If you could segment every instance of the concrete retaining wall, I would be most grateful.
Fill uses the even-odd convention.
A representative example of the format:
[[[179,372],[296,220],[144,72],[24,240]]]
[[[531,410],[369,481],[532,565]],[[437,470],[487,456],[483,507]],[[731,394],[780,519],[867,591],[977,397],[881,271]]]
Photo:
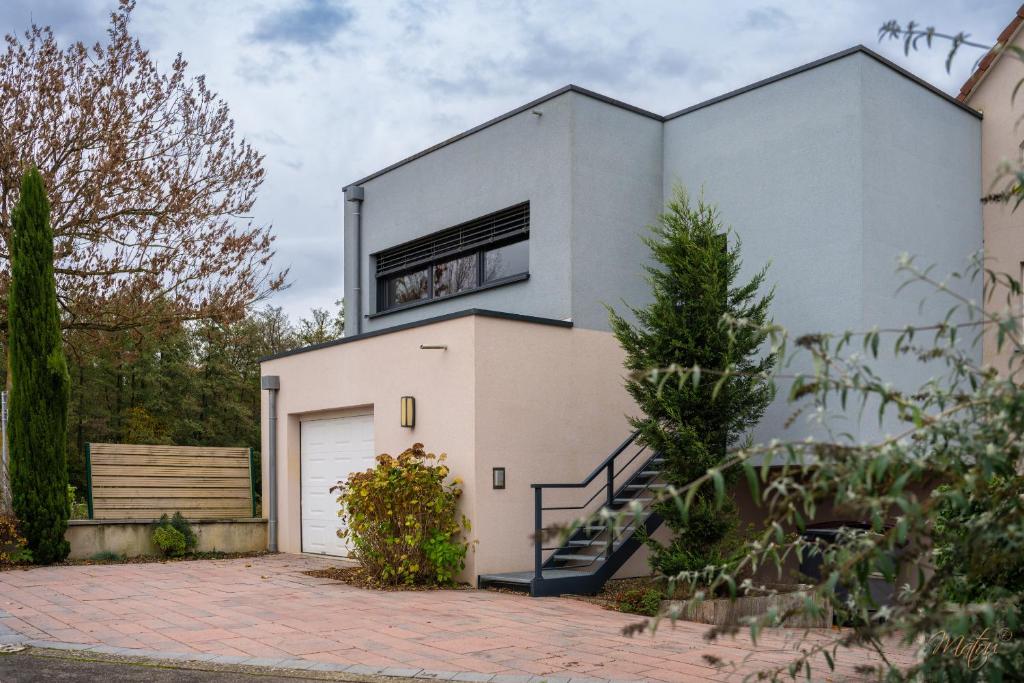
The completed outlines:
[[[160,554],[150,540],[154,522],[134,520],[70,520],[65,536],[71,545],[70,559],[89,559],[99,553],[110,552],[129,557]],[[191,524],[198,538],[197,551],[204,552],[219,551],[228,553],[261,551],[267,548],[266,519],[232,519],[228,520],[192,520]]]

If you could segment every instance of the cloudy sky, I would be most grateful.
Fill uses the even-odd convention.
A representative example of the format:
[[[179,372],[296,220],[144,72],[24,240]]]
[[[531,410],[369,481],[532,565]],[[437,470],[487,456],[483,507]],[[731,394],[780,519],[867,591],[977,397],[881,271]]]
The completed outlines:
[[[908,2],[792,0],[737,2],[731,0],[555,1],[433,2],[429,0],[139,0],[133,29],[160,62],[168,64],[179,51],[229,104],[240,131],[266,156],[267,175],[255,217],[275,227],[278,267],[291,267],[291,287],[273,300],[294,316],[304,315],[311,306],[327,306],[342,295],[341,186],[570,82],[660,113],[668,113],[861,42],[949,92],[956,93],[979,53],[966,51],[947,75],[941,50],[905,56],[897,42],[877,44],[877,30],[886,19],[913,20],[948,32],[967,31],[979,42],[991,43],[1014,14],[1017,2],[986,0],[917,0]],[[51,25],[62,41],[100,39],[116,0],[1,0],[0,25],[6,32],[23,30],[33,21]]]

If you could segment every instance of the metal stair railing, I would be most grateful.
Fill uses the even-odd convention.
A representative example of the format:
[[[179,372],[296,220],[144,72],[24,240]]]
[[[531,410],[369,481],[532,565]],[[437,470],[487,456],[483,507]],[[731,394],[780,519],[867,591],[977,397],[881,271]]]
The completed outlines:
[[[602,493],[605,499],[602,506],[610,511],[616,509],[616,478],[620,481],[626,472],[647,449],[646,444],[637,450],[630,459],[617,468],[616,461],[638,438],[639,432],[633,432],[625,441],[602,461],[586,478],[579,482],[530,484],[534,491],[535,528],[534,533],[534,580],[543,581],[544,551],[556,551],[568,548],[567,544],[547,548],[543,544],[544,533],[549,530],[544,527],[544,511],[587,510]],[[605,477],[604,484],[583,504],[571,506],[561,505],[545,507],[543,503],[543,490],[548,489],[583,489],[593,483],[603,473]],[[607,526],[607,544],[604,551],[604,557],[610,556],[616,548],[616,543],[626,535],[627,527],[616,529]],[[652,454],[642,465],[625,477],[625,482],[619,490],[626,492],[630,486],[655,458],[657,454]],[[655,478],[651,477],[632,497],[634,501],[650,488]],[[591,556],[589,563],[575,565],[573,569],[583,569],[594,564],[602,555]],[[639,514],[635,514],[629,533],[634,531],[641,518]],[[590,544],[574,546],[576,549],[591,547],[595,539],[590,539]],[[649,512],[649,503],[641,507],[640,512]]]

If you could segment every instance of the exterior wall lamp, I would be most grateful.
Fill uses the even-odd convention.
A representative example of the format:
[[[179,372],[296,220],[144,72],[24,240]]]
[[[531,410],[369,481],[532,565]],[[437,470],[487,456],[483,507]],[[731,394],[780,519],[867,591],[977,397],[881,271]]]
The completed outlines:
[[[496,467],[492,469],[492,489],[506,489],[506,471],[504,467]]]
[[[402,396],[401,401],[400,420],[402,428],[414,428],[415,424],[415,399],[411,396]]]

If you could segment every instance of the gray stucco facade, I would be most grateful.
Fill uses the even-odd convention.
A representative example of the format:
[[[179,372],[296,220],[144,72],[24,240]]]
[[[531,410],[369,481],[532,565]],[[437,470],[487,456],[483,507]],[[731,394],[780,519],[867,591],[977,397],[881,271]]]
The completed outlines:
[[[474,308],[571,321],[578,328],[608,330],[605,303],[642,305],[649,295],[642,268],[649,256],[641,240],[678,183],[718,206],[723,219],[741,240],[747,275],[770,263],[768,282],[775,288],[774,319],[796,333],[902,325],[935,317],[936,308],[918,309],[920,290],[897,298],[896,259],[906,251],[943,273],[963,268],[968,256],[981,249],[980,116],[863,47],[857,47],[672,115],[661,116],[570,86],[351,185],[363,187],[361,249],[356,253],[352,202],[345,202],[345,296],[356,290],[357,259],[361,266],[361,316],[349,315],[345,334],[365,333]],[[373,253],[524,201],[530,201],[529,280],[381,314],[377,309]],[[927,366],[909,372],[904,364],[899,378],[909,385],[923,382],[931,372]],[[789,408],[779,400],[765,422],[777,424]],[[980,299],[980,284],[964,293]]]
[[[357,259],[361,262],[362,317],[358,332],[369,332],[475,307],[572,321],[579,328],[608,329],[603,303],[643,303],[647,291],[642,272],[647,250],[640,241],[678,182],[713,203],[743,242],[745,261],[751,271],[770,261],[779,321],[825,330],[904,319],[911,310],[893,306],[895,255],[906,250],[949,270],[981,246],[979,205],[980,123],[978,116],[900,71],[864,48],[855,48],[790,74],[664,118],[571,86],[355,183],[364,189],[361,253],[356,254],[352,202],[345,203],[345,294],[356,291]],[[531,202],[529,280],[385,314],[378,312],[371,254],[523,201]],[[350,315],[345,333],[356,334],[357,319]]]

